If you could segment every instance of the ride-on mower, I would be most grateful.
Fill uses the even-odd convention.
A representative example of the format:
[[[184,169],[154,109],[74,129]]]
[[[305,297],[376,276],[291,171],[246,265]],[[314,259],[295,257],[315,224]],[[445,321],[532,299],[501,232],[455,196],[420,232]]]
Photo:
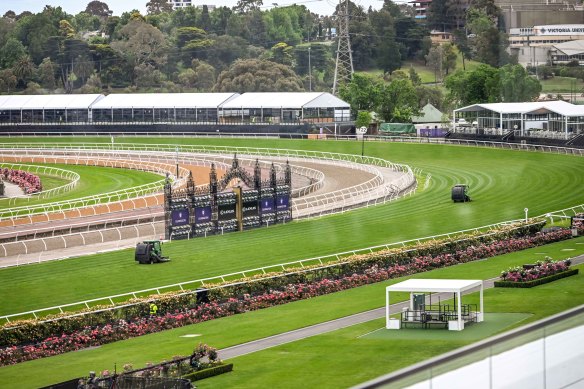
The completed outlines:
[[[162,256],[162,244],[160,240],[149,240],[137,244],[135,251],[135,260],[142,264],[147,264],[167,262],[171,260],[167,257]]]

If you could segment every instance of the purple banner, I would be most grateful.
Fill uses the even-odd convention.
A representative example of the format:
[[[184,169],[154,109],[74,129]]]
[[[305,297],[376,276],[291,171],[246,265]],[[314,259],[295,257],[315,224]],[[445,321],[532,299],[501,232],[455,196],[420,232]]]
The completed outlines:
[[[289,197],[287,196],[279,196],[277,197],[276,206],[276,210],[279,212],[287,211],[289,208]]]
[[[275,212],[274,202],[273,198],[262,198],[261,201],[260,210],[261,208],[261,214],[264,214],[271,213]]]
[[[201,207],[195,208],[195,224],[198,224],[207,223],[211,221],[211,216],[212,212],[210,206],[206,207]]]
[[[171,212],[171,216],[172,226],[180,226],[189,224],[189,214],[188,209],[184,208],[186,209],[172,210]]]

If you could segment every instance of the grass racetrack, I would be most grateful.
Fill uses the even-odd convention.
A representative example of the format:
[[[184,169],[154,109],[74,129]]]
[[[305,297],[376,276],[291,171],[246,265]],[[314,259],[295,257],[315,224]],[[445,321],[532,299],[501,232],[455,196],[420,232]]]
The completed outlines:
[[[116,168],[63,164],[46,164],[46,166],[54,167],[76,172],[81,176],[76,187],[70,191],[53,196],[47,199],[37,198],[23,199],[19,199],[11,201],[0,201],[0,209],[12,208],[14,207],[41,204],[52,202],[68,200],[120,190],[138,186],[158,181],[164,177],[153,173],[134,170]],[[57,177],[47,176],[40,176],[44,191],[68,183],[68,181]],[[35,165],[41,165],[36,162]]]
[[[0,368],[0,387],[9,387],[16,381],[24,387],[37,387],[84,375],[90,370],[112,369],[115,363],[119,372],[125,363],[132,363],[135,368],[169,359],[176,355],[188,355],[200,341],[218,348],[223,348],[356,313],[384,306],[384,290],[387,285],[402,281],[407,278],[391,280],[275,307],[219,319],[84,350]],[[476,341],[468,338],[452,339],[452,333],[442,332],[444,336],[431,339],[421,333],[416,339],[379,339],[363,336],[384,326],[384,319],[379,319],[232,359],[235,367],[232,373],[198,382],[198,388],[292,388],[296,387],[317,388],[332,388],[347,387]],[[580,274],[530,289],[499,288],[485,290],[486,321],[492,312],[508,314],[519,313],[524,315],[497,325],[496,332],[504,331],[584,303],[584,290],[581,286],[584,280],[583,265]],[[533,261],[546,255],[558,260],[584,252],[584,237],[527,250],[419,274],[415,278],[466,278],[487,279],[497,276],[502,269]],[[478,303],[476,294],[464,296],[465,302]],[[395,293],[394,302],[405,300],[408,295]],[[200,335],[193,338],[185,335]]]
[[[138,266],[133,259],[133,250],[100,254],[88,257],[2,270],[0,274],[0,294],[4,297],[0,314],[8,314],[200,278],[379,244],[449,232],[524,217],[523,209],[527,207],[532,216],[584,203],[583,183],[584,158],[562,155],[467,147],[421,144],[365,143],[365,154],[407,164],[432,176],[430,186],[424,190],[420,188],[416,195],[384,205],[310,221],[304,221],[243,232],[165,244],[163,251],[173,259],[170,263],[154,266]],[[317,150],[355,154],[361,154],[361,143],[348,141],[290,141],[266,139],[183,139],[133,138],[127,143],[215,144],[224,145]],[[456,183],[465,183],[471,186],[473,202],[453,204],[450,199],[450,187]],[[81,141],[86,142],[108,142],[107,138],[58,139],[59,142]],[[118,145],[124,138],[115,140]]]

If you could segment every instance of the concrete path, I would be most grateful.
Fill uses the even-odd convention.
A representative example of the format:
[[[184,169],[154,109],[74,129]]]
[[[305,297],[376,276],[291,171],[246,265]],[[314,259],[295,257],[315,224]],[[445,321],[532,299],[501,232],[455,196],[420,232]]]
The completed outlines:
[[[224,360],[237,357],[251,353],[264,350],[269,348],[315,336],[373,320],[385,317],[385,307],[376,309],[325,322],[280,334],[219,350],[219,357]],[[390,305],[390,314],[400,313],[404,308],[409,306],[409,301],[402,302]],[[452,293],[436,293],[431,295],[433,299],[446,300],[452,298]],[[485,290],[494,287],[494,283],[498,278],[485,280],[483,286]],[[572,259],[572,265],[584,263],[584,255],[580,255]]]

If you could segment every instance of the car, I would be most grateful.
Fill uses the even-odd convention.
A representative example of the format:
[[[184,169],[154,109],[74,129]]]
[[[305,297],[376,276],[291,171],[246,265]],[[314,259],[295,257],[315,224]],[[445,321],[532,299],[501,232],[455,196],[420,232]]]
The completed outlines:
[[[476,38],[476,34],[472,33],[468,35],[467,34],[467,38],[472,39],[472,38]]]
[[[461,125],[466,125],[469,123],[463,118],[459,118],[456,123],[456,124]]]

